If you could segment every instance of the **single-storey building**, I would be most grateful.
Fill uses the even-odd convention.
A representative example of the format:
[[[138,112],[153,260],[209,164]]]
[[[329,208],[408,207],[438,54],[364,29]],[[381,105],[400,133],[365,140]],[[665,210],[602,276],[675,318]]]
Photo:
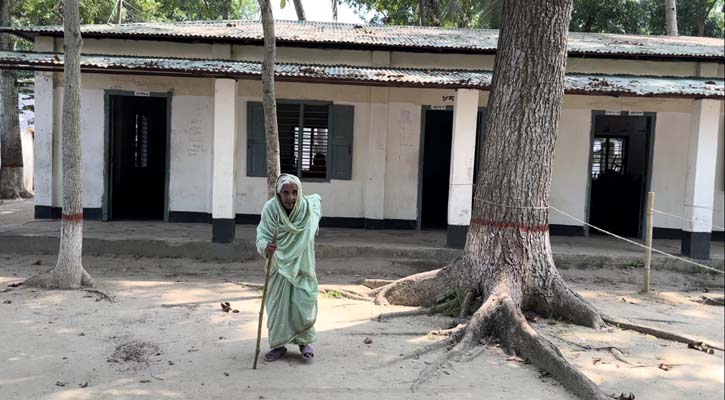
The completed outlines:
[[[323,195],[323,226],[410,229],[447,229],[449,246],[462,246],[470,219],[478,150],[485,140],[485,118],[497,41],[498,31],[277,21],[276,85],[282,170],[300,175],[306,192]],[[264,47],[260,21],[83,25],[81,109],[84,216],[89,219],[156,219],[172,222],[211,222],[214,241],[227,242],[234,238],[234,223],[255,223],[266,198],[265,147],[260,76]],[[627,237],[643,237],[646,192],[655,191],[655,216],[655,237],[682,238],[684,255],[708,259],[711,239],[723,240],[725,177],[723,170],[725,52],[721,39],[570,33],[565,93],[554,165],[551,204],[575,218],[551,211],[550,234],[584,235],[590,232],[584,221]],[[0,67],[35,70],[35,212],[37,218],[59,217],[61,202],[61,132],[63,33],[61,26],[3,27],[3,31],[35,41],[35,52],[0,52]]]

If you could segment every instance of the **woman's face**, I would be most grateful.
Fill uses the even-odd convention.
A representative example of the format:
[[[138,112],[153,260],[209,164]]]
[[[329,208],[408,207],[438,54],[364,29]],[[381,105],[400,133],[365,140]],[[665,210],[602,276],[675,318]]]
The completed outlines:
[[[280,199],[284,207],[288,211],[292,211],[296,203],[298,195],[298,189],[296,184],[292,183],[288,183],[283,185],[282,189],[279,193]]]

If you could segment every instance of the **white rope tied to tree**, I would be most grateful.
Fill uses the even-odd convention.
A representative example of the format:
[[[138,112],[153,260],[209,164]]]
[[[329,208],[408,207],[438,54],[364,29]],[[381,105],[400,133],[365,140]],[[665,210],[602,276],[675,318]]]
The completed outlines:
[[[601,232],[639,247],[650,250],[656,253],[694,265],[704,269],[709,270],[721,274],[725,274],[724,271],[680,257],[674,255],[657,249],[653,247],[649,247],[634,241],[615,234],[590,224],[561,210],[551,205],[550,208],[578,222],[595,229]]]
[[[670,213],[654,209],[653,208],[653,212],[659,214],[665,215],[688,222],[688,223],[692,222],[693,223],[705,224],[704,222],[700,222],[695,220],[688,219],[684,217]],[[712,227],[725,230],[725,228],[714,224],[710,224]]]
[[[546,209],[551,209],[578,222],[611,236],[626,242],[645,249],[649,249],[653,252],[697,266],[701,268],[721,274],[725,274],[725,272],[721,270],[699,263],[690,260],[685,258],[676,256],[653,247],[649,247],[645,245],[623,237],[588,223],[553,206],[545,207],[521,206],[512,206],[493,202],[474,196],[475,199],[486,203],[505,208],[520,209],[531,209],[535,210]]]

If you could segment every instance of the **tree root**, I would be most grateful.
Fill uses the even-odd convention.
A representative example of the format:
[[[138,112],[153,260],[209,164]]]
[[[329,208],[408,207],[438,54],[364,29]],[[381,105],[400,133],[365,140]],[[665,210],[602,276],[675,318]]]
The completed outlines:
[[[454,334],[461,332],[463,328],[464,329],[466,324],[457,324],[455,327],[441,330],[441,329],[430,331],[426,334],[428,335],[435,336],[450,336]]]
[[[553,336],[557,339],[561,341],[577,347],[584,350],[588,350],[599,351],[606,350],[610,352],[616,359],[628,365],[639,367],[645,367],[645,365],[640,363],[634,363],[626,359],[623,353],[620,349],[615,346],[610,346],[594,347],[587,345],[582,345],[578,343],[568,340],[558,336]]]
[[[343,289],[334,289],[320,288],[319,292],[323,294],[328,294],[338,296],[349,299],[370,302],[374,300],[368,296],[363,295],[355,292]]]
[[[687,344],[691,348],[695,348],[699,347],[705,350],[700,350],[707,352],[707,348],[721,351],[725,351],[722,347],[711,345],[711,344],[696,340],[677,334],[645,326],[619,321],[606,317],[602,319],[607,323],[623,329],[631,330],[654,336],[658,338]]]
[[[377,279],[364,279],[361,284],[371,289],[376,289],[394,282],[393,280]]]
[[[448,337],[444,339],[435,342],[413,351],[398,358],[384,364],[382,366],[388,366],[403,361],[411,359],[416,359],[423,355],[439,349],[456,345],[460,340],[465,329],[465,325],[460,325],[452,329]]]
[[[503,296],[500,300],[500,307],[494,317],[496,333],[508,351],[517,353],[530,361],[537,367],[549,373],[571,392],[582,398],[601,400],[610,399],[591,380],[567,361],[556,346],[535,331],[528,323],[523,314],[508,296]]]
[[[383,313],[380,314],[376,317],[371,318],[371,320],[375,320],[381,322],[386,319],[390,319],[397,318],[413,316],[435,314],[442,311],[447,309],[456,303],[454,301],[450,301],[445,303],[439,304],[431,307],[419,308],[412,310],[401,311],[397,312]]]
[[[414,306],[430,306],[440,294],[457,290],[456,282],[466,282],[467,280],[463,278],[468,272],[464,258],[460,257],[443,268],[411,275],[370,291],[370,295],[375,297],[375,305],[388,305],[392,303],[399,305]]]
[[[96,301],[106,300],[112,303],[113,303],[115,302],[115,298],[101,290],[92,288],[85,288],[81,290],[83,290],[86,292],[92,293],[96,294],[100,296]]]
[[[461,302],[458,319],[461,320],[465,319],[468,315],[470,311],[470,306],[474,298],[475,294],[473,290],[467,290],[464,297],[463,301]]]
[[[344,289],[334,288],[320,288],[318,293],[325,294],[334,294],[334,295],[349,299],[369,302],[373,300],[370,297],[356,292]],[[244,287],[261,290],[265,287],[263,284],[252,283],[246,282],[239,282],[238,284]]]

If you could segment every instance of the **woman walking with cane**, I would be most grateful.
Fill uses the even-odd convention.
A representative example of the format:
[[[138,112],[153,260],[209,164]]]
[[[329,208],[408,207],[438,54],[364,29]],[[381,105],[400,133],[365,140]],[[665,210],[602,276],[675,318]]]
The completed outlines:
[[[256,246],[259,253],[266,258],[272,257],[271,268],[266,298],[268,337],[270,350],[265,356],[266,361],[276,361],[287,352],[286,344],[298,345],[303,359],[310,360],[315,356],[310,344],[317,339],[314,327],[317,314],[317,305],[318,283],[315,272],[315,255],[314,242],[318,229],[321,216],[321,200],[319,195],[315,194],[304,196],[300,180],[295,175],[283,174],[276,181],[276,196],[268,201],[263,207],[260,223],[257,228]],[[272,240],[277,230],[276,243]]]

